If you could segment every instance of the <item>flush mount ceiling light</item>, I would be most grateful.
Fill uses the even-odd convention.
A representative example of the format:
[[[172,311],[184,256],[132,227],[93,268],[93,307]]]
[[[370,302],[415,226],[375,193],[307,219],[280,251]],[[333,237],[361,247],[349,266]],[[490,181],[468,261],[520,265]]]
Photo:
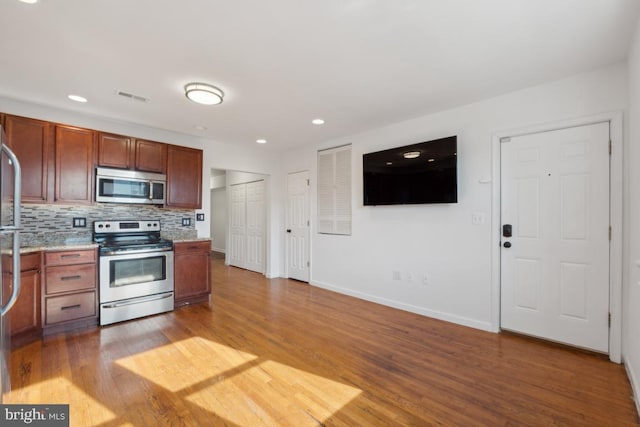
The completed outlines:
[[[319,118],[312,120],[312,124],[317,125],[321,125],[325,123],[325,121],[323,119]]]
[[[216,105],[222,103],[224,95],[222,90],[214,86],[202,83],[190,83],[184,86],[185,92],[185,96],[190,100],[197,103],[205,105]]]
[[[418,151],[409,151],[411,152],[407,152],[403,153],[403,157],[406,159],[412,159],[417,158],[422,154]]]
[[[77,95],[72,94],[68,95],[68,97],[69,99],[75,101],[75,102],[86,103],[88,100],[84,97]]]
[[[34,4],[38,2],[38,0],[20,0],[21,2],[29,4]]]
[[[259,144],[266,144],[267,142],[267,140],[263,139],[258,139],[255,141]]]

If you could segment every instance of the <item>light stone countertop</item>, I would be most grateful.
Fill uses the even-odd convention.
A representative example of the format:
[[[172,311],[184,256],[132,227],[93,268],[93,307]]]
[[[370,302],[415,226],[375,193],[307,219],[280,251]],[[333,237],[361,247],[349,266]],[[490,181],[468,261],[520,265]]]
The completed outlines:
[[[209,238],[181,238],[177,239],[171,239],[173,243],[193,242],[206,241],[211,241],[211,239]]]

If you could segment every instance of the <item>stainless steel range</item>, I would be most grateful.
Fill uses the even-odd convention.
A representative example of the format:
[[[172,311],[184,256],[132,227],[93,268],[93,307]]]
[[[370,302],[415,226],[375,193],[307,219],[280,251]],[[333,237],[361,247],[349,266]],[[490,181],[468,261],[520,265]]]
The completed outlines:
[[[173,245],[171,241],[163,240],[160,236],[160,220],[134,220],[130,221],[94,221],[94,240],[99,246],[100,325],[104,325],[173,310],[174,306],[174,282]]]

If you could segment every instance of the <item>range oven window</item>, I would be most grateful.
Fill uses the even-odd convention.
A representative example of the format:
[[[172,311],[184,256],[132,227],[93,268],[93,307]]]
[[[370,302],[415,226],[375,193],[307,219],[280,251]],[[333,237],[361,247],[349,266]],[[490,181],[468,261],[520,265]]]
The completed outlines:
[[[124,179],[106,178],[99,178],[99,196],[118,197],[139,198],[144,199],[148,198],[150,185],[149,182]],[[157,187],[158,185],[153,186]]]
[[[109,273],[109,286],[113,288],[150,282],[166,280],[167,277],[166,258],[165,254],[159,256],[135,259],[115,260],[109,262],[110,275]]]

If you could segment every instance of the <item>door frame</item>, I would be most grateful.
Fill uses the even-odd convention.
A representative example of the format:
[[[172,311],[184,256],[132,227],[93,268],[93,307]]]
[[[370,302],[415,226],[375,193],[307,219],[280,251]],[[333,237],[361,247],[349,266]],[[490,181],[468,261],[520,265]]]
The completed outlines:
[[[312,236],[311,229],[311,199],[310,184],[307,187],[307,209],[309,225],[307,229],[306,244],[306,251],[309,263],[308,283],[311,283],[311,240]],[[289,226],[288,199],[289,199],[288,184],[288,180],[290,175],[301,173],[307,173],[307,179],[310,180],[311,178],[309,170],[305,170],[301,170],[287,173],[285,187],[285,198],[286,202],[285,211],[285,229]],[[289,258],[290,242],[285,232],[284,238],[285,246],[285,274],[286,278],[290,278],[289,273]]]
[[[609,258],[609,297],[609,309],[611,316],[611,323],[609,333],[609,358],[612,362],[621,363],[622,341],[622,279],[623,275],[622,264],[623,190],[623,111],[611,112],[548,123],[540,124],[497,132],[492,135],[492,187],[491,268],[491,331],[500,333],[501,263],[500,241],[501,217],[501,139],[598,123],[609,122],[612,148],[610,159],[610,224],[612,228]],[[482,178],[479,182],[487,182]]]

